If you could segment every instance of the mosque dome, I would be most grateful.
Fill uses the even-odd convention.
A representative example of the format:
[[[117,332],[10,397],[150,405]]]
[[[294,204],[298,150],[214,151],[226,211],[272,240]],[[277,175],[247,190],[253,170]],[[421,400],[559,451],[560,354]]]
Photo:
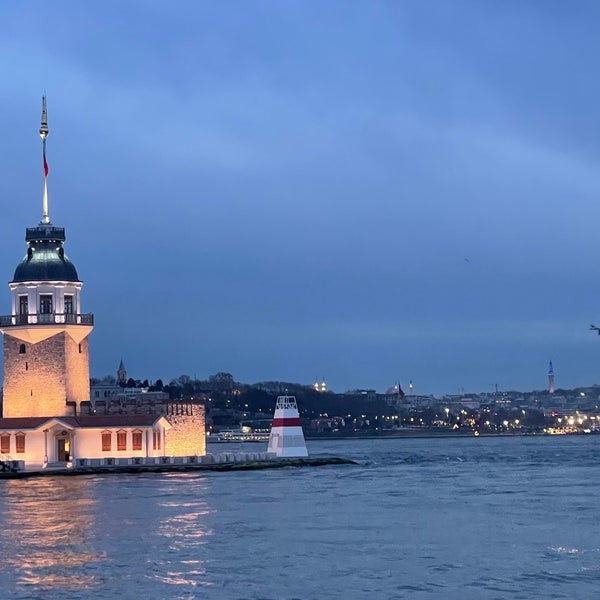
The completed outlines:
[[[64,252],[63,243],[65,239],[64,228],[60,228],[49,225],[41,225],[34,228],[27,228],[26,239],[28,246],[27,254],[16,268],[12,282],[41,281],[64,281],[75,282],[79,281],[76,269]]]

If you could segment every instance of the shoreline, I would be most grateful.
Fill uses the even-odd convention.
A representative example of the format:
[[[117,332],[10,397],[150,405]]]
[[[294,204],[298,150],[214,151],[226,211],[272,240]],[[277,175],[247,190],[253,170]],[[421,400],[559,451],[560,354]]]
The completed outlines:
[[[520,432],[508,432],[496,433],[488,432],[475,434],[473,431],[465,432],[455,432],[445,431],[441,432],[429,431],[418,431],[412,430],[410,431],[381,434],[333,435],[312,435],[305,436],[306,441],[365,440],[404,439],[427,438],[492,438],[527,437],[563,437],[597,435],[600,434],[599,430],[587,433],[583,432],[578,432],[559,434],[553,434],[542,431]]]
[[[89,475],[162,473],[214,471],[221,472],[269,469],[289,467],[315,467],[333,465],[358,465],[356,461],[338,457],[310,457],[306,458],[287,458],[242,462],[232,462],[213,464],[187,464],[175,465],[171,464],[155,465],[128,465],[81,467],[58,469],[9,472],[0,472],[0,480],[11,479],[26,479],[34,477],[70,476]]]

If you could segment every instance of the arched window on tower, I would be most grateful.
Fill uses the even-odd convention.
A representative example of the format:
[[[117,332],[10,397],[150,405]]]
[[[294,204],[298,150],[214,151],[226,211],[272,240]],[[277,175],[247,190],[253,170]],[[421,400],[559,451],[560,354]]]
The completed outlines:
[[[40,314],[52,314],[53,310],[53,306],[52,301],[53,298],[51,294],[41,294],[40,297]]]
[[[64,297],[64,313],[67,314],[73,314],[73,295],[68,294],[70,295],[65,294]]]
[[[19,353],[21,354],[25,354],[26,352],[26,348],[25,344],[21,344],[19,348]]]

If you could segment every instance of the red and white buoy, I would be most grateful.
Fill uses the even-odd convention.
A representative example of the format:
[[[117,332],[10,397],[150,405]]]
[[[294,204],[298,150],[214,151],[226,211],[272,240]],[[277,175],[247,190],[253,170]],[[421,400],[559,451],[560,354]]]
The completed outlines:
[[[291,396],[278,396],[277,402],[270,435],[267,452],[274,454],[278,457],[307,457],[308,453],[299,416],[295,397]]]

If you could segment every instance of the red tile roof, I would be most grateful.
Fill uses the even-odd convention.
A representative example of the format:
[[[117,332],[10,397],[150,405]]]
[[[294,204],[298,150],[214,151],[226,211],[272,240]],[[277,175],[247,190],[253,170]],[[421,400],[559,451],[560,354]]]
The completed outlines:
[[[99,415],[95,416],[65,417],[22,417],[0,418],[0,430],[9,430],[38,429],[44,424],[50,421],[57,420],[70,427],[79,428],[122,427],[147,427],[152,426],[164,415]]]
[[[47,417],[14,417],[12,418],[0,418],[0,429],[37,429],[41,425],[50,419]]]
[[[96,427],[115,427],[152,426],[164,415],[97,415],[95,416],[82,416],[72,418],[77,422],[77,426],[85,428]]]

